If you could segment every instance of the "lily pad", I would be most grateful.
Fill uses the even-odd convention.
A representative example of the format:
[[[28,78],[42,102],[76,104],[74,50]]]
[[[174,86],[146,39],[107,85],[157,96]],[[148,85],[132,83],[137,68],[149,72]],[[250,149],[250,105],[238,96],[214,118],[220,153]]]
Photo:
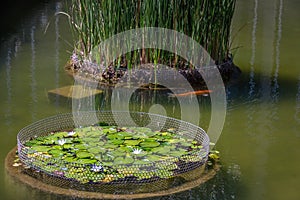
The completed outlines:
[[[171,148],[167,146],[168,147],[164,146],[158,146],[160,147],[156,147],[152,149],[152,153],[153,152],[166,155],[169,153]]]
[[[63,158],[64,161],[69,162],[73,162],[77,160],[77,158],[69,156],[70,157],[67,157]]]
[[[89,152],[93,154],[103,153],[106,152],[106,149],[101,147],[92,147],[94,148],[89,148],[88,151]]]
[[[127,146],[121,146],[120,144],[119,150],[125,152],[129,152],[133,149]]]
[[[110,134],[106,137],[111,140],[117,139],[120,140],[124,139],[124,136],[123,135],[118,133],[113,133],[115,134]]]
[[[126,153],[121,151],[115,150],[117,151],[110,151],[106,153],[114,157],[124,156],[125,154]]]
[[[42,141],[34,140],[30,140],[32,141],[27,141],[25,144],[25,146],[31,147],[35,145],[39,145],[42,144]]]
[[[68,136],[68,132],[62,131],[64,132],[58,132],[52,135],[58,138],[62,138]]]
[[[123,132],[119,132],[118,134],[124,137],[132,137],[133,135],[133,133],[129,132],[121,131]]]
[[[77,149],[81,150],[86,149],[86,145],[82,144],[78,144],[73,147],[76,149]]]
[[[85,137],[90,138],[97,138],[98,139],[101,134],[101,132],[97,131],[91,131],[87,133],[86,133]]]
[[[130,146],[135,146],[137,145],[142,141],[138,140],[125,140],[124,143],[125,145]]]
[[[169,154],[172,156],[177,157],[181,156],[187,153],[187,151],[183,149],[179,149],[177,150],[171,151]]]
[[[109,143],[105,143],[103,146],[104,148],[109,149],[114,149],[119,146],[114,144],[110,142]]]
[[[148,146],[148,148],[151,147],[156,147],[160,145],[160,143],[156,141],[145,141],[139,144],[141,145],[139,146],[147,148]]]
[[[71,144],[64,144],[63,147],[65,149],[69,149],[73,147],[73,145]]]
[[[149,155],[147,158],[149,161],[154,162],[162,160],[161,156],[155,155]]]
[[[52,147],[46,146],[32,146],[31,148],[36,151],[39,152],[48,152],[51,148]]]
[[[92,164],[97,162],[97,160],[93,159],[79,159],[75,161],[76,163],[83,164]]]
[[[49,155],[50,154],[54,157],[60,157],[64,155],[66,153],[64,151],[57,149],[52,149],[49,151]]]
[[[117,129],[112,127],[110,128],[103,129],[103,133],[107,134],[116,133],[117,131]]]
[[[79,158],[89,158],[93,157],[93,154],[85,151],[80,151],[75,155]]]
[[[95,138],[96,137],[88,137],[86,136],[82,138],[82,141],[85,143],[94,143],[98,141],[99,141],[99,137]]]
[[[131,157],[124,157],[126,158],[122,157],[118,157],[114,159],[114,164],[130,164],[134,162],[134,159]]]

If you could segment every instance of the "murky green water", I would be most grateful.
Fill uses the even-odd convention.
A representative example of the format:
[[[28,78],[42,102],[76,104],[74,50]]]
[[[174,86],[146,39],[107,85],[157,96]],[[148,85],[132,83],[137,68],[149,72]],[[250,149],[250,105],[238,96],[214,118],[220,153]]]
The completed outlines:
[[[238,0],[233,25],[234,42],[232,48],[239,47],[235,54],[234,61],[243,71],[241,79],[227,88],[228,102],[228,109],[224,128],[216,147],[221,153],[223,168],[213,180],[199,188],[179,195],[175,195],[164,199],[229,199],[244,199],[248,200],[257,199],[284,199],[295,200],[300,198],[299,186],[300,176],[299,168],[300,140],[300,69],[297,65],[300,50],[299,1],[295,0],[266,0],[262,1],[254,0]],[[66,199],[66,198],[43,193],[19,184],[12,184],[4,169],[4,160],[6,155],[16,144],[16,135],[21,128],[39,119],[62,112],[70,112],[71,108],[57,99],[48,100],[47,90],[73,84],[73,80],[64,71],[63,67],[67,60],[72,47],[67,44],[72,40],[65,17],[53,18],[54,13],[60,10],[62,6],[58,0],[44,5],[34,11],[32,15],[22,19],[18,27],[18,32],[12,34],[1,43],[0,56],[0,128],[1,132],[0,149],[1,174],[0,187],[1,199]],[[146,94],[142,97],[135,97],[131,108],[136,110],[145,108],[141,102],[150,104],[157,103],[165,105],[167,113],[175,117],[180,117],[175,101],[157,97],[149,99],[150,95]],[[207,99],[202,98],[201,126],[206,128],[209,121],[209,110],[206,103]],[[45,35],[44,29],[51,18],[51,23]],[[187,120],[193,121],[193,111]]]

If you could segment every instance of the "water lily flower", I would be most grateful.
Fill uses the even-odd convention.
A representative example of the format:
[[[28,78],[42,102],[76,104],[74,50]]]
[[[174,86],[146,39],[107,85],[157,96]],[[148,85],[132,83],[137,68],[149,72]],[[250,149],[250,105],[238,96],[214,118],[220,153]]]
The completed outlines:
[[[70,131],[69,133],[68,131],[68,136],[72,136],[77,133],[74,131]]]
[[[58,171],[57,171],[52,172],[56,175],[61,176],[65,175],[64,174],[64,172]]]
[[[66,171],[69,169],[66,167],[62,167],[61,170]]]
[[[57,141],[59,145],[63,145],[68,141],[65,139],[60,139]]]
[[[103,170],[103,167],[100,165],[94,165],[96,164],[92,165],[91,170],[95,172],[99,172]]]
[[[134,148],[132,153],[135,154],[141,154],[143,150],[142,149]]]

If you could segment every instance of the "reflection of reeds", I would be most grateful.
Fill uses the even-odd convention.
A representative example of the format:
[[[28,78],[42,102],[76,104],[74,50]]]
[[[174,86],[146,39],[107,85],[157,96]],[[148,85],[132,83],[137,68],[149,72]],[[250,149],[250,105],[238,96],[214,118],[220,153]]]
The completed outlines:
[[[108,0],[73,0],[69,10],[72,27],[77,36],[77,42],[76,49],[82,52],[83,56],[88,56],[92,49],[102,41],[117,33],[134,28],[145,27],[161,27],[175,30],[183,33],[191,37],[203,46],[217,63],[221,63],[228,59],[229,51],[230,27],[236,0],[199,0],[195,1],[181,0],[116,0],[112,1]],[[139,62],[165,63],[166,64],[170,63],[175,66],[180,62],[180,58],[176,55],[157,49],[142,49],[128,53],[121,58],[117,59],[116,65],[120,64],[120,61],[125,59],[128,67]]]

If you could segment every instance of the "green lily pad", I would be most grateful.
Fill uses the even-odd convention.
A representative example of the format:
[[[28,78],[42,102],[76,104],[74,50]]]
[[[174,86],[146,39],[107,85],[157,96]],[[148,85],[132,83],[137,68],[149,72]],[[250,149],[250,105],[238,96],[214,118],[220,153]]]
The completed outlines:
[[[105,143],[103,146],[104,148],[109,149],[114,149],[119,146],[112,143],[108,142],[109,143]]]
[[[76,149],[77,149],[81,150],[86,149],[86,145],[82,144],[78,144],[73,147]]]
[[[151,155],[147,156],[147,159],[152,162],[154,162],[162,160],[161,156],[155,155]]]
[[[90,142],[86,145],[89,147],[98,147],[103,145],[105,143],[101,142],[102,143],[98,142],[94,141],[95,142]]]
[[[157,141],[157,137],[152,137],[144,139],[144,142],[150,142]]]
[[[117,129],[112,127],[104,129],[103,128],[103,133],[108,134],[116,133],[117,131]]]
[[[124,157],[126,158],[122,157],[118,157],[114,159],[114,164],[130,164],[134,162],[134,159],[131,157]]]
[[[127,132],[117,132],[119,133],[110,134],[106,137],[108,138],[111,139],[130,139],[132,138],[132,134]]]
[[[65,161],[68,162],[73,162],[77,160],[77,158],[69,156],[62,159]]]
[[[113,161],[114,158],[115,157],[109,154],[103,154],[101,157],[103,161]]]
[[[48,152],[51,148],[52,147],[46,146],[32,146],[31,148],[36,151],[39,152]]]
[[[103,153],[106,152],[106,149],[101,147],[91,147],[93,148],[89,148],[88,151],[89,152],[93,154]]]
[[[44,142],[36,140],[33,140],[25,142],[25,146],[31,147],[35,145],[39,145],[43,143]]]
[[[180,145],[186,147],[190,147],[192,144],[188,142],[183,141],[179,143]]]
[[[63,147],[65,149],[70,149],[74,146],[71,144],[64,144]]]
[[[82,159],[83,158],[89,158],[93,157],[93,154],[85,151],[80,151],[76,153],[76,155],[77,157]]]
[[[96,138],[92,137],[88,137],[86,136],[80,139],[82,139],[82,142],[87,143],[94,143],[98,141],[99,141],[99,137]]]
[[[125,140],[124,143],[124,145],[131,146],[135,146],[137,145],[142,141],[138,140]]]
[[[132,137],[133,135],[133,133],[129,132],[121,131],[123,132],[119,132],[118,134],[124,137]]]
[[[76,163],[83,164],[92,164],[97,162],[97,160],[93,159],[79,159],[75,161]]]
[[[121,146],[120,145],[119,150],[125,152],[129,152],[133,149],[127,146]]]
[[[156,147],[151,150],[153,152],[166,155],[169,153],[171,148],[167,146],[168,147],[164,146],[158,146],[160,147]]]
[[[63,146],[59,145],[55,145],[50,148],[52,149],[57,149],[62,150],[63,148]]]
[[[172,151],[168,154],[175,157],[178,157],[183,155],[187,153],[187,151],[183,149],[180,149]]]
[[[54,135],[53,133],[53,137],[62,138],[68,136],[68,132],[62,131],[64,132],[56,132]]]
[[[102,136],[101,132],[97,131],[91,131],[87,133],[86,132],[85,137],[90,138],[97,138],[98,139],[101,134]]]
[[[125,154],[126,153],[121,151],[115,150],[117,151],[110,151],[106,153],[114,157],[124,156]]]
[[[140,145],[142,147],[148,148],[147,147],[149,148],[150,147],[156,147],[160,145],[160,143],[156,141],[143,141],[145,142],[141,142]]]
[[[64,155],[65,154],[64,151],[57,149],[51,149],[48,153],[54,157],[60,157]]]

